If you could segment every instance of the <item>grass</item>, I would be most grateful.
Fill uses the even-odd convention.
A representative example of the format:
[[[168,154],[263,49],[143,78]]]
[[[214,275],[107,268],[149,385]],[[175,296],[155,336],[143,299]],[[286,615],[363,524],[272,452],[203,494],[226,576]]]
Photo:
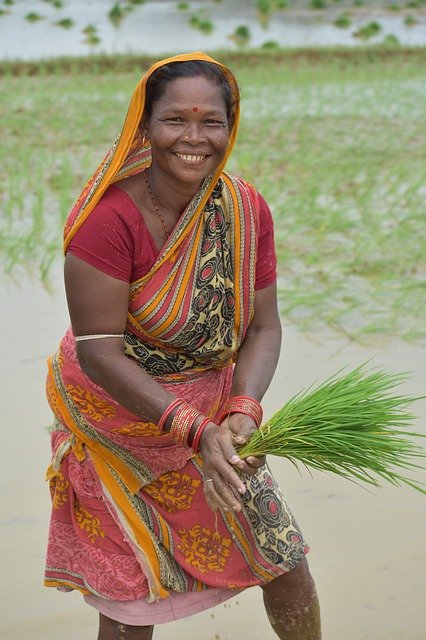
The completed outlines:
[[[422,50],[386,49],[378,46],[360,51],[267,51],[217,55],[234,70],[241,84],[243,116],[239,140],[227,168],[253,182],[269,202],[275,218],[281,308],[285,318],[305,330],[338,330],[355,339],[366,340],[376,335],[398,336],[411,341],[424,335],[424,280],[421,275],[426,253],[423,240],[426,167],[423,138],[426,104]],[[114,139],[126,109],[130,92],[150,61],[137,58],[98,59],[51,61],[38,66],[28,63],[2,65],[3,72],[0,111],[3,127],[3,160],[0,166],[0,257],[4,270],[16,277],[25,269],[47,281],[51,265],[59,260],[63,221],[82,185]]]

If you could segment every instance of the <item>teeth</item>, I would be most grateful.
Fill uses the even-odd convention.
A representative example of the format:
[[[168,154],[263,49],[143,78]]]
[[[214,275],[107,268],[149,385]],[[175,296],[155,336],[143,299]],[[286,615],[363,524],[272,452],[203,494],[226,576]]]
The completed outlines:
[[[178,157],[186,161],[195,162],[203,160],[206,156],[202,155],[196,155],[180,154],[176,154]]]

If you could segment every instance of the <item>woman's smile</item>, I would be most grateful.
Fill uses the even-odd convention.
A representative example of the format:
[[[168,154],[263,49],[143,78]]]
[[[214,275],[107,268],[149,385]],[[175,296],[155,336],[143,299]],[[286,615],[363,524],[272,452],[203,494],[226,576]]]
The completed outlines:
[[[169,83],[163,95],[155,102],[149,121],[145,123],[144,132],[150,141],[152,157],[150,172],[154,184],[167,183],[170,189],[178,190],[185,189],[191,195],[195,192],[202,180],[209,174],[215,171],[224,159],[229,143],[229,127],[225,102],[216,84],[203,76],[188,78],[179,78]],[[194,103],[198,107],[194,111]]]

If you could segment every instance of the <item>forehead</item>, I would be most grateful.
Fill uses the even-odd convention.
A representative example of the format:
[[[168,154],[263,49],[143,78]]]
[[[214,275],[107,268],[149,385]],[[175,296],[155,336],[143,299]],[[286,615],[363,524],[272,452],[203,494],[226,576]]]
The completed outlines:
[[[168,83],[160,99],[154,105],[154,110],[158,109],[161,110],[172,108],[187,108],[191,109],[195,106],[199,108],[221,111],[226,111],[226,107],[221,87],[215,82],[202,76],[179,78]]]

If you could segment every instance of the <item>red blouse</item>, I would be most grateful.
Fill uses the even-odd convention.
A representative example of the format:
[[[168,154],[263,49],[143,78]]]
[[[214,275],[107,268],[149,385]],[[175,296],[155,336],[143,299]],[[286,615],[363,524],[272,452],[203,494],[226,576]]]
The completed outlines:
[[[111,185],[91,213],[83,225],[79,228],[67,248],[72,254],[112,277],[128,282],[133,282],[146,274],[154,264],[159,252],[139,210],[128,194],[118,187]],[[263,197],[259,193],[260,204],[258,254],[257,258],[255,287],[257,291],[274,283],[276,279],[276,257],[275,253],[273,223],[271,213]]]

